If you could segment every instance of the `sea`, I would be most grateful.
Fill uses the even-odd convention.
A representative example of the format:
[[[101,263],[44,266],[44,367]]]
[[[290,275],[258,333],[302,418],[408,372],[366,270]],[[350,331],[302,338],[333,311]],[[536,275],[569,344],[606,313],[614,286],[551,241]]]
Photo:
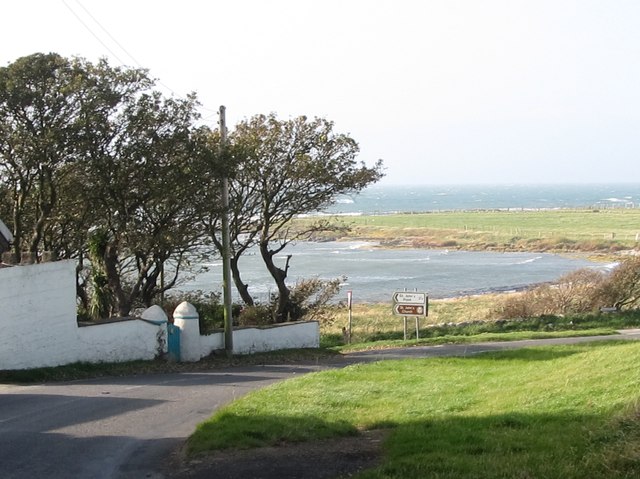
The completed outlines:
[[[584,267],[610,271],[616,264],[594,263],[585,259],[544,253],[496,252],[413,249],[381,249],[374,243],[358,241],[301,242],[287,246],[276,258],[276,263],[284,267],[287,255],[291,255],[288,282],[291,287],[306,278],[334,279],[343,278],[339,299],[345,299],[348,290],[354,302],[390,302],[396,291],[414,291],[427,293],[430,298],[446,298],[487,293],[520,290],[529,286],[552,281],[567,273]],[[640,183],[634,184],[562,185],[504,185],[392,186],[374,185],[356,195],[339,197],[335,205],[320,214],[361,215],[464,210],[594,208],[640,208]],[[250,291],[258,301],[267,301],[276,288],[256,251],[250,251],[240,261],[240,269]],[[185,290],[222,291],[221,260],[212,260],[205,264],[209,271],[198,275],[179,289]]]
[[[410,212],[444,211],[463,210],[531,209],[590,208],[600,209],[640,207],[640,183],[629,184],[545,185],[528,185],[524,184],[498,185],[427,185],[423,186],[409,185],[398,185],[390,186],[374,185],[355,195],[344,195],[337,198],[337,203],[323,213],[348,215],[367,214],[388,214]]]

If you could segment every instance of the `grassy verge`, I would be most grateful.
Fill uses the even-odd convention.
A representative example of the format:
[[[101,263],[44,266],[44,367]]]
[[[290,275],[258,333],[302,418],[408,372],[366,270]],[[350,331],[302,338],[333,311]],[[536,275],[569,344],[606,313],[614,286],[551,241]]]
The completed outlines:
[[[199,427],[187,444],[192,454],[220,448],[241,448],[343,435],[356,435],[363,429],[390,428],[391,432],[384,446],[385,456],[380,468],[362,473],[361,478],[468,477],[622,478],[640,475],[638,388],[640,384],[640,344],[613,342],[574,346],[535,348],[467,357],[382,362],[319,373],[284,382],[251,394],[223,409]]]
[[[469,335],[455,333],[416,339],[387,339],[375,341],[334,346],[327,348],[345,353],[357,351],[383,349],[450,344],[468,344],[482,342],[492,342],[515,341],[535,339],[599,336],[613,335],[617,333],[616,329],[606,328],[596,328],[577,331],[572,330],[548,332],[540,331],[524,331],[497,333],[480,333]]]
[[[337,353],[331,349],[300,349],[279,351],[227,358],[224,354],[212,355],[194,363],[181,363],[169,362],[163,359],[148,361],[134,361],[118,363],[76,363],[63,366],[4,371],[0,369],[0,383],[19,384],[65,381],[115,376],[131,376],[135,375],[201,371],[232,366],[244,366],[264,364],[293,364],[303,362],[316,362],[334,357]]]
[[[404,323],[402,317],[396,316],[392,313],[390,304],[354,304],[352,314],[352,327],[351,344],[347,345],[341,329],[348,324],[348,313],[346,308],[337,309],[331,320],[321,324],[321,344],[325,347],[344,351],[358,349],[419,344],[435,344],[492,340],[532,339],[545,337],[580,336],[612,333],[619,329],[640,327],[640,311],[627,311],[616,314],[600,314],[565,316],[547,316],[510,320],[494,320],[491,315],[495,309],[507,295],[487,295],[430,301],[429,316],[419,319],[420,337],[419,341],[415,341],[415,320],[409,318],[407,330],[410,341],[403,341],[404,333]]]

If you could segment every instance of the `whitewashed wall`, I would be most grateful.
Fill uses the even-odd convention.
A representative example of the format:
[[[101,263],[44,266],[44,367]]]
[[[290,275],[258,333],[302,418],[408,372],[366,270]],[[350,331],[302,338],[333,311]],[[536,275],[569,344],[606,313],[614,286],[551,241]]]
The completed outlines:
[[[319,347],[319,323],[315,321],[304,322],[284,323],[261,328],[246,327],[234,331],[233,340],[233,350],[235,354],[249,354],[286,349],[303,348],[315,348]]]
[[[159,325],[139,320],[117,322],[79,328],[76,319],[75,264],[72,260],[31,265],[23,265],[0,269],[0,369],[23,369],[61,365],[80,361],[93,362],[112,362],[140,359],[152,359],[158,352],[159,347],[166,349],[166,324]]]
[[[35,265],[26,265],[0,269],[0,348],[0,369],[22,369],[43,366],[53,366],[73,361],[74,355],[73,346],[76,339],[75,264],[69,260]]]
[[[62,365],[77,362],[117,362],[141,359],[148,360],[167,350],[167,327],[166,316],[158,306],[146,319],[119,321],[79,327],[76,320],[75,264],[72,260],[49,263],[17,266],[0,269],[0,370],[24,369]],[[243,327],[233,331],[234,354],[249,354],[283,349],[319,347],[319,324],[314,321],[290,323],[258,328]],[[197,313],[191,304],[184,303],[176,308],[176,313],[183,310],[187,312],[183,327],[189,329],[189,335],[183,328],[184,341],[181,341],[181,354],[186,361],[196,361],[218,350],[224,349],[224,336],[223,332],[199,337]],[[189,340],[195,331],[196,340]]]
[[[306,322],[294,322],[262,327],[243,327],[233,330],[233,353],[241,355],[287,349],[310,348],[319,348],[319,324],[316,320]],[[224,349],[224,332],[218,332],[200,338],[200,358],[207,356],[214,351]]]

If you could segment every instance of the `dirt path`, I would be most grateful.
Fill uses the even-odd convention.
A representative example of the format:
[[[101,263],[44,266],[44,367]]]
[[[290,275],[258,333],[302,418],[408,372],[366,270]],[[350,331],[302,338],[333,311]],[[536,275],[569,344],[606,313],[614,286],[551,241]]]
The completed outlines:
[[[278,446],[247,450],[220,451],[200,459],[186,460],[180,454],[175,457],[172,464],[173,470],[167,477],[174,479],[202,479],[216,477],[227,479],[329,479],[340,477],[348,477],[365,469],[374,467],[380,462],[382,455],[381,446],[388,431],[384,430],[363,431],[359,436],[321,440],[312,443],[286,444]]]

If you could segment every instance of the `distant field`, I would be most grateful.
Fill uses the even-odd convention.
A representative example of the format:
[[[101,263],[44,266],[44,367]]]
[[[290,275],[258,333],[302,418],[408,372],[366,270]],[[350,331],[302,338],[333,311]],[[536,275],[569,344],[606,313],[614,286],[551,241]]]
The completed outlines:
[[[346,238],[376,240],[387,246],[432,247],[452,247],[466,249],[560,251],[614,252],[619,250],[638,247],[640,237],[640,209],[572,210],[461,211],[337,218],[335,222],[342,222],[351,228]]]

